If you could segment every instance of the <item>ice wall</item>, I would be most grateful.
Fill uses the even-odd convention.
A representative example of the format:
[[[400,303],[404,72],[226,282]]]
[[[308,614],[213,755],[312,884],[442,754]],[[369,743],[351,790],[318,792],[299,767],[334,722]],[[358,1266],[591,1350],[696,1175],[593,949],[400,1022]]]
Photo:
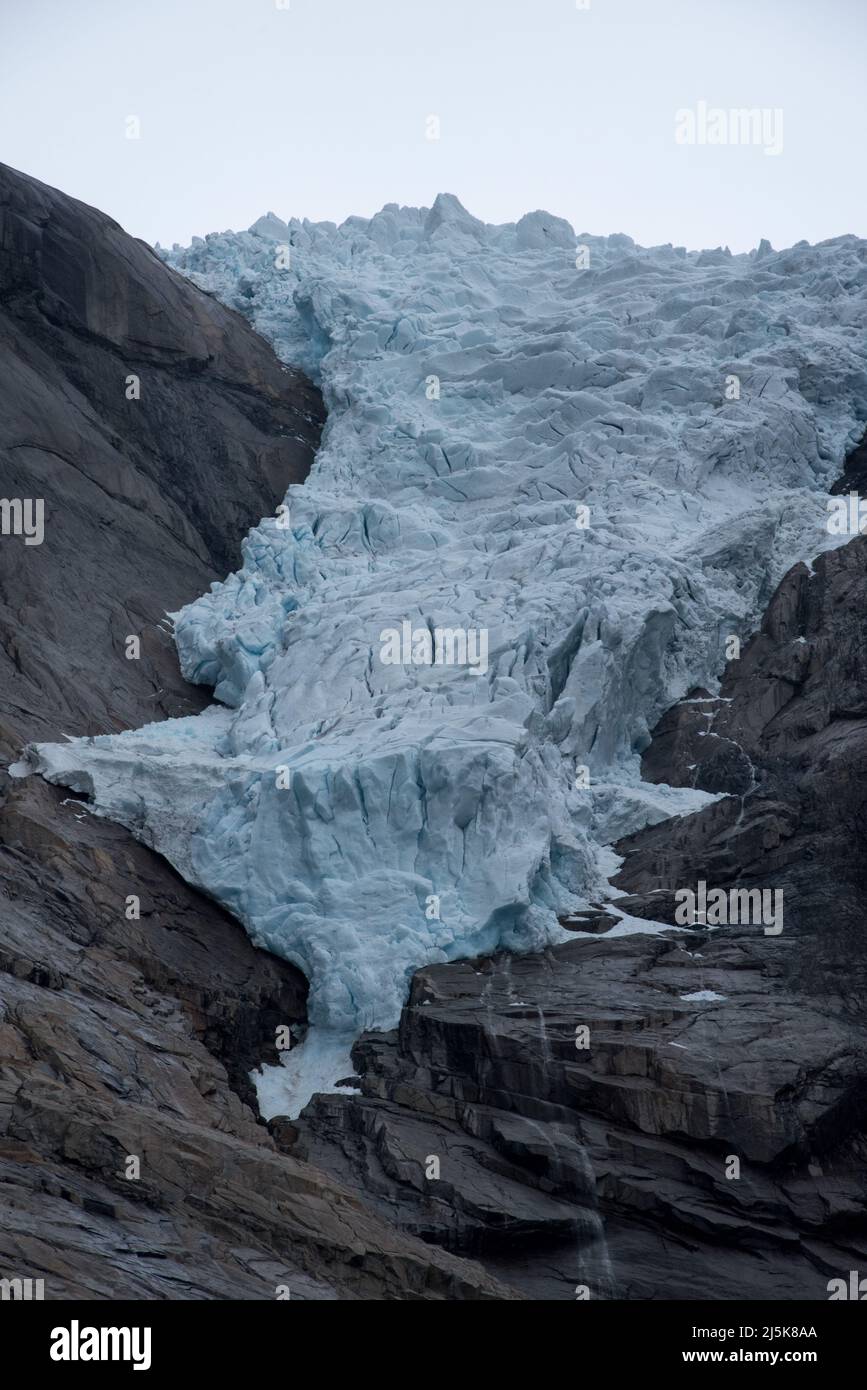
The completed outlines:
[[[175,617],[180,662],[189,679],[213,685],[223,709],[117,736],[42,746],[32,755],[47,777],[92,792],[97,810],[126,824],[239,917],[255,941],[296,963],[312,980],[312,1019],[342,1033],[394,1024],[412,970],[425,963],[560,939],[556,918],[605,888],[605,842],[685,803],[637,784],[637,756],[662,709],[697,683],[713,684],[728,634],[748,634],[786,567],[826,545],[824,493],[867,414],[867,244],[852,237],[745,256],[635,246],[627,236],[578,238],[565,221],[537,211],[511,226],[487,227],[446,194],[429,210],[388,207],[371,219],[319,225],[266,216],[247,233],[212,235],[167,259],[248,317],[285,360],[301,364],[321,382],[330,414],[313,475],[245,540],[243,568]],[[385,631],[485,633],[487,666],[383,663]]]

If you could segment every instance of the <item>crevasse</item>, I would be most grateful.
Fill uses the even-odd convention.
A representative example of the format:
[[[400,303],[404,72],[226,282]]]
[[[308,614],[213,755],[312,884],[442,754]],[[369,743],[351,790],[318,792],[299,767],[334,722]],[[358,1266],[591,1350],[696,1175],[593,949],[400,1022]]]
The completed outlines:
[[[853,237],[746,255],[638,247],[626,236],[577,238],[567,222],[538,211],[509,226],[483,225],[447,194],[429,210],[389,207],[338,226],[265,217],[248,232],[213,235],[166,259],[250,318],[286,361],[300,364],[321,383],[330,415],[311,477],[287,494],[288,515],[266,519],[245,538],[242,568],[174,617],[180,664],[189,679],[213,685],[219,704],[205,714],[119,735],[40,746],[30,755],[47,777],[91,792],[96,811],[121,821],[238,916],[255,942],[296,963],[311,978],[311,1020],[342,1035],[395,1024],[411,972],[422,964],[561,939],[557,917],[604,891],[614,837],[694,804],[694,796],[641,785],[637,757],[662,709],[698,683],[714,685],[729,634],[748,635],[785,568],[829,544],[824,493],[863,426],[867,396],[867,243]],[[382,664],[383,631],[402,626],[486,631],[489,656],[485,675],[460,666]]]

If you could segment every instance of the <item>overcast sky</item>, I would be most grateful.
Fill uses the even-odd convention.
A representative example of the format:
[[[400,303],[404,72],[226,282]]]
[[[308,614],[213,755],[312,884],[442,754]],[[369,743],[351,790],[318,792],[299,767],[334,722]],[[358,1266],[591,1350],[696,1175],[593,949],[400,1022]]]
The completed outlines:
[[[438,191],[454,192],[475,215],[492,222],[510,221],[539,206],[569,219],[580,233],[627,232],[641,242],[748,249],[767,236],[775,247],[852,232],[867,237],[865,77],[867,0],[592,0],[585,11],[572,0],[288,0],[193,0],[0,0],[0,159],[106,211],[137,237],[169,244],[216,230],[245,228],[265,211],[339,221],[351,214],[370,215],[388,201],[429,206]],[[767,144],[778,145],[782,111],[782,150],[768,155],[762,143],[678,144],[675,115],[702,103],[722,110],[766,108]],[[127,139],[129,116],[140,121],[140,139]],[[439,118],[439,140],[428,139],[431,115]]]

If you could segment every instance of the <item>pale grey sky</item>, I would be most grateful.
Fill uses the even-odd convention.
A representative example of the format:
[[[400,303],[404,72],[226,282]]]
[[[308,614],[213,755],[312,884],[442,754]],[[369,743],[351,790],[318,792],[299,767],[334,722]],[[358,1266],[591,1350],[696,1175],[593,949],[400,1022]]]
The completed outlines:
[[[245,228],[265,211],[339,221],[351,214],[370,215],[387,202],[429,205],[438,191],[454,192],[479,218],[502,223],[541,206],[591,233],[627,232],[639,241],[748,249],[767,236],[776,247],[851,232],[867,236],[865,64],[866,0],[592,0],[584,11],[572,0],[288,0],[174,0],[0,0],[0,159],[105,210],[135,235],[169,244],[214,230]],[[782,151],[768,156],[760,144],[678,144],[674,113],[701,103],[724,110],[751,107],[782,111]],[[129,115],[142,123],[138,141],[125,138]],[[425,138],[430,115],[440,118],[440,140]]]

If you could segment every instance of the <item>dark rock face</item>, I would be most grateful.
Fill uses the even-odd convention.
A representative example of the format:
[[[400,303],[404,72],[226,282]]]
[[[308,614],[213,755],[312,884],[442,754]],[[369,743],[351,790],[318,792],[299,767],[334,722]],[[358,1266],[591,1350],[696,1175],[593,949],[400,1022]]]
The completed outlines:
[[[270,1299],[285,1285],[294,1299],[472,1299],[510,1296],[478,1268],[392,1231],[338,1183],[278,1150],[251,1107],[246,1070],[266,1056],[276,1025],[303,1018],[306,983],[290,966],[254,949],[237,924],[174,876],[164,863],[116,826],[96,819],[43,783],[4,780],[0,833],[4,893],[0,953],[0,1186],[3,1191],[0,1254],[2,1276],[44,1278],[47,1299],[189,1298]],[[126,894],[141,897],[141,920],[125,920]],[[140,1177],[127,1177],[135,1157]]]
[[[45,541],[28,546],[23,536],[0,536],[0,755],[28,741],[118,730],[162,717],[195,712],[208,702],[181,679],[163,616],[196,597],[237,565],[243,535],[281,500],[289,483],[304,480],[325,417],[320,395],[300,374],[287,370],[242,319],[165,267],[150,247],[129,237],[103,214],[0,165],[0,348],[4,365],[0,388],[0,496],[44,501]],[[125,659],[125,638],[141,637],[141,660]],[[139,399],[127,399],[129,377],[138,377]]]
[[[621,843],[620,908],[655,923],[674,921],[676,890],[697,885],[784,890],[784,933],[742,925],[620,936],[603,904],[569,922],[576,939],[543,955],[467,962],[419,971],[397,1032],[364,1036],[353,1051],[363,1094],[317,1096],[299,1121],[256,1122],[248,1070],[268,1055],[277,1025],[304,1021],[306,982],[289,965],[255,950],[239,927],[127,834],[40,781],[0,778],[0,1276],[45,1278],[47,1298],[273,1298],[282,1285],[297,1299],[572,1299],[585,1290],[598,1299],[825,1299],[828,1280],[867,1266],[867,1027],[864,1022],[867,777],[867,538],[787,574],[756,636],[727,670],[719,698],[699,689],[663,717],[644,756],[645,777],[722,793],[704,812],[654,827]],[[106,731],[200,708],[204,699],[182,681],[161,618],[231,568],[241,535],[307,470],[323,412],[313,388],[279,364],[243,321],[179,278],[101,214],[0,167],[0,326],[6,369],[0,381],[0,494],[45,499],[45,542],[0,536],[0,756],[8,763],[26,740]],[[142,635],[142,660],[124,659],[126,636]],[[127,376],[140,378],[141,399],[126,400]],[[854,458],[842,490],[858,483]]]
[[[649,830],[618,845],[627,858],[616,882],[631,894],[692,885],[700,875],[711,885],[782,889],[785,907],[785,935],[798,938],[798,951],[788,967],[793,980],[812,995],[828,995],[858,1018],[867,982],[867,941],[863,929],[867,863],[863,849],[867,824],[867,538],[859,538],[818,558],[812,572],[800,564],[788,573],[774,595],[759,631],[725,671],[719,699],[678,705],[664,716],[644,757],[643,770],[647,779],[734,793],[694,816]]]
[[[16,780],[0,770],[0,1277],[44,1278],[46,1298],[273,1298],[286,1285],[294,1299],[511,1297],[480,1268],[391,1230],[340,1185],[278,1149],[251,1107],[250,1067],[268,1057],[277,1027],[305,1020],[306,980],[290,966],[255,949],[240,927],[122,831],[36,779]],[[28,740],[107,731],[201,708],[203,695],[183,681],[161,619],[231,569],[243,534],[309,469],[323,414],[318,392],[285,368],[242,320],[176,276],[102,214],[0,166],[0,494],[45,500],[45,541],[28,547],[20,534],[0,536],[0,759],[8,764]],[[125,660],[125,638],[141,634],[142,659]],[[140,376],[141,400],[126,400],[125,378]]]
[[[831,489],[831,495],[840,495],[853,491],[857,491],[863,496],[867,490],[867,433],[858,445],[847,458],[843,474]]]
[[[358,1189],[394,1225],[481,1260],[489,1269],[533,1298],[570,1299],[583,1284],[593,1296],[644,1299],[824,1299],[828,1280],[867,1260],[863,1123],[865,1051],[848,1019],[790,990],[785,967],[799,947],[795,939],[767,939],[746,928],[712,933],[579,940],[540,956],[433,967],[419,973],[398,1034],[365,1037],[353,1053],[365,1093],[363,1098],[317,1097],[296,1124],[293,1151]],[[439,1180],[425,1177],[431,1156],[439,1158]]]
[[[863,1013],[867,952],[863,923],[867,813],[867,539],[860,539],[786,575],[770,604],[761,629],[727,670],[718,699],[699,689],[663,717],[642,760],[646,778],[725,794],[701,813],[657,825],[620,843],[619,907],[636,917],[674,923],[677,889],[711,887],[783,890],[783,933],[769,937],[760,923],[617,937],[603,906],[565,924],[583,936],[542,956],[443,966],[419,972],[398,1033],[361,1039],[354,1052],[363,1098],[316,1097],[292,1131],[293,1150],[363,1191],[392,1222],[429,1240],[473,1255],[531,1297],[565,1299],[585,1284],[592,1296],[664,1299],[824,1299],[828,1280],[867,1264],[867,1032]],[[439,1179],[426,1178],[429,1156],[439,1156]]]

